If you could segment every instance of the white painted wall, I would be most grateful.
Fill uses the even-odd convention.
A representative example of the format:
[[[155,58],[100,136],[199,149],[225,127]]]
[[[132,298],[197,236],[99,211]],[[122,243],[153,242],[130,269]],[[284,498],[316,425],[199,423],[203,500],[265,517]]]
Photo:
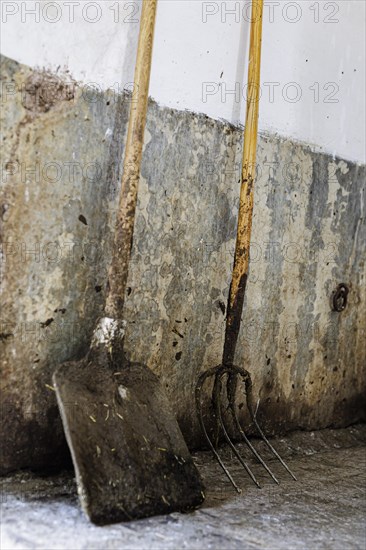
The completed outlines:
[[[266,0],[263,34],[262,94],[260,110],[260,129],[274,132],[312,144],[325,151],[353,160],[365,162],[365,8],[365,0],[298,0],[293,2],[285,0]],[[214,118],[223,118],[235,123],[244,120],[244,107],[241,93],[246,82],[249,23],[249,1],[159,0],[150,94],[162,105],[202,112]],[[13,1],[1,0],[2,35],[1,46],[2,53],[28,65],[52,68],[67,66],[73,77],[84,82],[96,82],[104,88],[122,86],[132,81],[140,10],[140,1],[114,0],[100,0],[96,2],[85,0],[29,1]],[[236,88],[237,94],[229,93]]]

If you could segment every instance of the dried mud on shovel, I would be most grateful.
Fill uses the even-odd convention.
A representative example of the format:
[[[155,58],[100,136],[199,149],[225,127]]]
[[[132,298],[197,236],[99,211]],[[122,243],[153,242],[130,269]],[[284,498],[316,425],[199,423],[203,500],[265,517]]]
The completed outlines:
[[[100,525],[178,511],[187,511],[200,505],[204,499],[203,484],[182,435],[174,415],[154,373],[139,363],[126,363],[120,369],[108,368],[95,356],[91,361],[90,357],[78,363],[72,362],[64,365],[54,373],[54,383],[57,389],[59,405],[76,472],[78,491],[82,507],[91,520]]]

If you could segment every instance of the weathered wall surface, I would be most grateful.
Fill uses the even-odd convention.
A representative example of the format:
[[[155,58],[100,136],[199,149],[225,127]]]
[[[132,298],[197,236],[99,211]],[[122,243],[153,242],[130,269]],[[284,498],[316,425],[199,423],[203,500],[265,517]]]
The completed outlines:
[[[82,355],[87,348],[95,320],[102,311],[130,99],[107,91],[100,94],[36,71],[2,57],[2,100],[1,271],[1,470],[57,463],[64,459],[65,443],[50,379],[56,364]],[[366,385],[365,248],[365,167],[311,152],[306,146],[263,134],[259,143],[252,254],[244,315],[236,362],[252,372],[259,418],[269,432],[347,425],[362,418]],[[126,312],[127,325],[126,348],[131,359],[144,362],[158,374],[176,410],[183,431],[190,445],[200,445],[200,434],[194,412],[194,388],[199,372],[220,362],[238,203],[241,130],[203,116],[162,107],[150,102]],[[342,313],[331,311],[330,296],[340,282],[350,287],[349,303]]]

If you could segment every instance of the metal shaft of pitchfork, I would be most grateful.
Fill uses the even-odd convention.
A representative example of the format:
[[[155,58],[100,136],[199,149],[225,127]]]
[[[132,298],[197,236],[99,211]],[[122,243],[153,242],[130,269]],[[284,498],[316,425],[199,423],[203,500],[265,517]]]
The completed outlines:
[[[217,451],[217,446],[220,427],[227,442],[256,485],[259,484],[252,471],[239,454],[232,441],[224,424],[221,411],[222,378],[227,375],[227,382],[226,386],[229,408],[235,427],[243,440],[276,483],[279,483],[273,473],[248,439],[239,422],[235,406],[235,400],[238,378],[241,378],[245,386],[247,406],[252,420],[259,434],[271,451],[295,480],[297,479],[267,439],[257,422],[254,407],[252,391],[252,382],[249,372],[234,365],[234,357],[239,333],[249,266],[249,254],[253,212],[254,190],[254,184],[256,169],[256,157],[260,87],[260,76],[263,6],[263,0],[252,0],[252,9],[249,56],[247,101],[242,164],[240,198],[236,242],[233,269],[228,301],[223,356],[221,365],[211,368],[200,376],[196,388],[196,404],[199,422],[206,439],[213,453],[232,484],[239,493],[240,491]],[[203,419],[201,400],[201,394],[203,383],[210,377],[214,377],[214,384],[212,396],[215,418],[215,427],[214,442],[209,438]]]

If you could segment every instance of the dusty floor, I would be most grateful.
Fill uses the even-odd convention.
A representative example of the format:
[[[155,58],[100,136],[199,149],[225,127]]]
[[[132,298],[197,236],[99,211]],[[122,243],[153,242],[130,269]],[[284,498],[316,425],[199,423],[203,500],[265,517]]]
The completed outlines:
[[[202,549],[239,550],[259,548],[274,549],[366,549],[366,426],[356,426],[345,430],[327,430],[309,433],[296,433],[283,439],[277,438],[274,443],[298,477],[299,482],[293,482],[277,463],[271,460],[271,466],[281,479],[281,486],[274,486],[257,465],[253,466],[262,483],[261,491],[255,487],[230,455],[230,450],[224,449],[223,453],[243,491],[240,496],[234,493],[209,453],[199,453],[194,457],[204,477],[207,488],[207,500],[201,509],[186,515],[176,513],[131,523],[100,528],[89,524],[79,508],[72,474],[68,472],[55,476],[42,478],[33,474],[23,472],[2,479],[1,502],[1,549],[140,549]]]

